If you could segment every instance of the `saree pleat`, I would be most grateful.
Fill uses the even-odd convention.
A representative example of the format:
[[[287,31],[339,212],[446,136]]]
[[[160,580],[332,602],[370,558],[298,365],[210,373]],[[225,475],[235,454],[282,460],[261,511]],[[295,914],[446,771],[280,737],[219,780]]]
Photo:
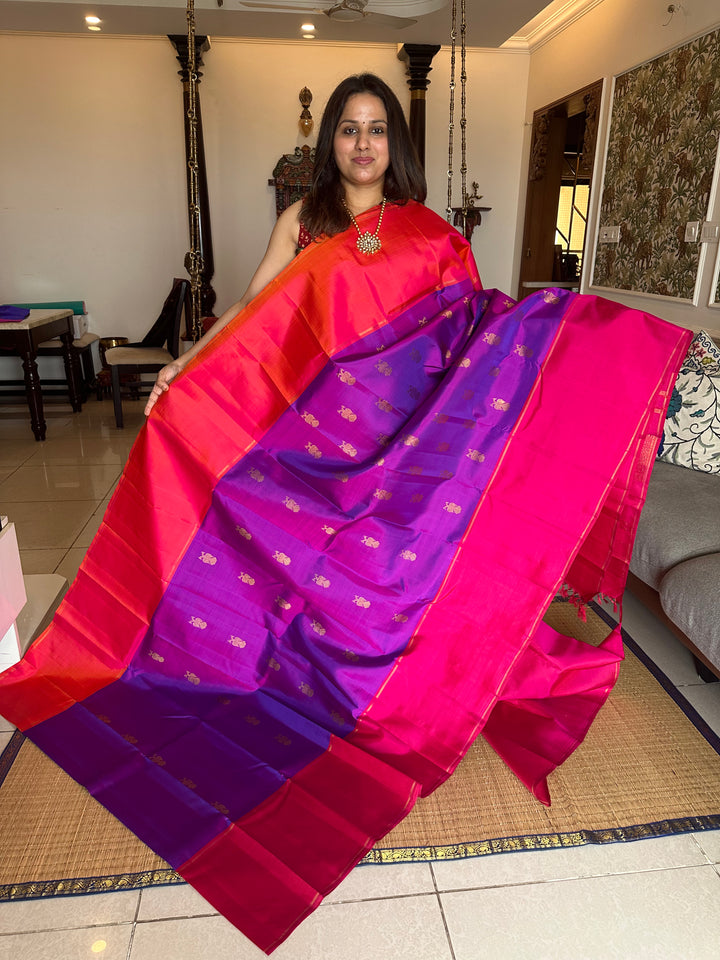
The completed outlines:
[[[386,208],[381,254],[364,258],[348,233],[311,245],[190,363],[142,429],[100,529],[51,626],[18,664],[0,675],[0,710],[266,952],[271,952],[381,837],[451,773],[481,732],[538,799],[549,804],[547,776],[578,746],[612,686],[623,654],[618,630],[596,649],[557,634],[541,620],[554,595],[563,590],[579,608],[599,592],[619,600],[669,394],[691,334],[663,321],[599,299],[549,289],[516,304],[498,291],[482,291],[469,247],[458,233],[417,203]]]

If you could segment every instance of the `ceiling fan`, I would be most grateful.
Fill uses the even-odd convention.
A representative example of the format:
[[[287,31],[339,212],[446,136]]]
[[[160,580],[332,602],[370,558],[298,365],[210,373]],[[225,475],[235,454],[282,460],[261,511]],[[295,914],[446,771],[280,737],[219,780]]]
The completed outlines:
[[[339,0],[326,7],[321,7],[312,4],[312,0],[305,3],[294,4],[285,0],[239,0],[239,7],[258,11],[303,14],[313,14],[322,13],[332,20],[342,22],[347,22],[371,19],[374,25],[400,29],[416,23],[415,19],[391,16],[377,13],[373,10],[365,10],[371,0]],[[222,0],[218,0],[218,5],[222,5]]]

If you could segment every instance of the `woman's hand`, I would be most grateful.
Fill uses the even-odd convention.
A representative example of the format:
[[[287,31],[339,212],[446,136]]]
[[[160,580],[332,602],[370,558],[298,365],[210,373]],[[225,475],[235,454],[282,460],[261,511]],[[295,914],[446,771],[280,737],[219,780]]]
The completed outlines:
[[[161,395],[169,390],[169,385],[182,370],[183,366],[177,361],[174,361],[162,368],[159,372],[155,383],[149,396],[144,412],[146,417],[149,415],[155,404]]]

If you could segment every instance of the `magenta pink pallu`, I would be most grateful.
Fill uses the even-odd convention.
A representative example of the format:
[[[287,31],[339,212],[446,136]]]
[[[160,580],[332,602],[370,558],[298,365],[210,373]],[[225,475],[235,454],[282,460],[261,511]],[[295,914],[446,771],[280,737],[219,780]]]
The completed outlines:
[[[362,256],[349,232],[308,248],[204,352],[163,398],[137,442],[105,519],[53,623],[17,666],[0,675],[0,709],[267,953],[272,951],[381,837],[448,776],[480,732],[543,803],[549,803],[546,777],[579,744],[614,682],[622,650],[617,629],[598,649],[561,636],[541,622],[552,597],[562,588],[579,604],[597,594],[621,597],[636,526],[674,378],[691,336],[688,332],[615,303],[546,290],[517,304],[497,292],[482,291],[469,247],[456,231],[422,206],[387,207],[380,254]]]

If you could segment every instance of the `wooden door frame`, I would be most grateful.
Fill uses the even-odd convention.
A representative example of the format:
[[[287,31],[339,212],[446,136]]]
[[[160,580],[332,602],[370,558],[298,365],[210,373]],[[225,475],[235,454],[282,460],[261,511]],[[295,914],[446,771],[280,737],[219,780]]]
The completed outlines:
[[[518,297],[523,297],[523,282],[551,282],[554,250],[555,229],[562,174],[565,130],[569,118],[583,112],[586,116],[583,144],[583,174],[589,178],[591,193],[603,83],[602,79],[538,109],[534,113],[521,254]],[[583,271],[585,263],[585,249],[583,255]]]

